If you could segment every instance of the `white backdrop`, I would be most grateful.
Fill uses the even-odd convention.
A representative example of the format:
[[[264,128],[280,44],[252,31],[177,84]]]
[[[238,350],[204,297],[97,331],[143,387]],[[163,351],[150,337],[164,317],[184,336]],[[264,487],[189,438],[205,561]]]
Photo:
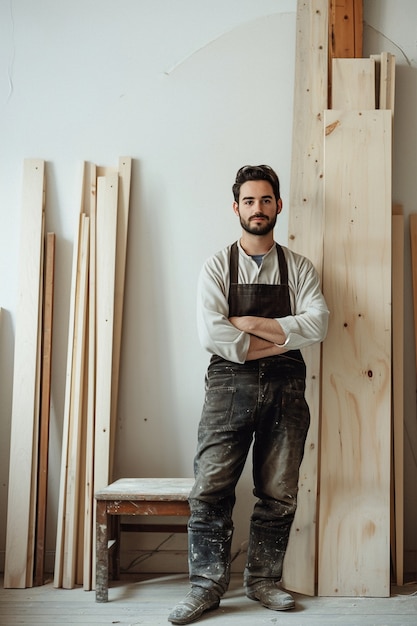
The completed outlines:
[[[54,550],[59,477],[73,240],[77,222],[81,164],[85,159],[101,165],[117,165],[120,155],[134,158],[129,233],[115,476],[191,475],[197,428],[203,396],[203,378],[209,355],[199,346],[195,325],[195,295],[197,275],[205,258],[238,237],[240,230],[232,209],[232,184],[237,168],[246,163],[270,163],[281,175],[285,207],[289,189],[295,33],[295,0],[175,0],[73,0],[0,0],[0,137],[0,269],[1,342],[0,371],[0,484],[2,503],[7,497],[14,338],[18,274],[22,164],[24,158],[43,158],[47,163],[47,228],[57,235],[48,528],[48,554]],[[245,540],[250,496],[250,476],[245,476],[240,487],[242,496],[236,511],[236,546]],[[5,507],[0,507],[0,551],[5,551]],[[284,212],[276,235],[286,243],[288,214]]]
[[[43,158],[47,163],[47,228],[57,236],[48,525],[48,564],[53,563],[59,478],[72,252],[77,219],[81,164],[85,159],[101,165],[117,165],[119,155],[134,158],[116,461],[116,476],[191,474],[208,355],[199,347],[195,326],[195,289],[198,272],[205,258],[240,235],[232,207],[231,185],[237,168],[246,163],[270,163],[281,176],[284,207],[276,231],[277,240],[286,244],[291,149],[296,0],[71,0],[0,0],[0,308],[0,570],[4,559],[15,321],[19,252],[22,165],[25,158]],[[403,204],[405,215],[417,211],[417,120],[417,4],[412,0],[364,0],[364,56],[384,50],[395,54],[397,67],[393,181],[394,200]],[[405,517],[406,569],[417,572],[417,510],[415,494],[417,445],[416,384],[410,254],[407,221],[406,242],[406,360]],[[235,551],[245,542],[252,499],[249,466],[239,486],[235,518]]]

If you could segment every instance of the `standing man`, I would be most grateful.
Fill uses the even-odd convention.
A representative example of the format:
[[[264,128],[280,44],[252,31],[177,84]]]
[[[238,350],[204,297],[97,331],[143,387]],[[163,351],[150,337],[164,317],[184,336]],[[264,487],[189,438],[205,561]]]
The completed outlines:
[[[207,260],[200,274],[198,290],[198,330],[201,343],[212,355],[206,376],[205,398],[198,434],[198,445],[195,460],[195,483],[190,496],[191,514],[188,527],[191,592],[171,612],[168,619],[173,624],[187,624],[196,620],[206,611],[217,608],[229,584],[233,527],[232,513],[235,502],[235,489],[253,440],[253,478],[256,501],[251,519],[250,534],[244,580],[246,595],[271,610],[286,610],[294,607],[294,599],[277,585],[281,579],[283,562],[296,507],[299,471],[310,417],[304,394],[306,371],[300,348],[322,341],[326,335],[329,313],[321,291],[317,273],[309,260],[275,243],[272,232],[282,207],[278,176],[268,165],[242,167],[237,173],[233,191],[234,198],[233,209],[242,227],[241,239]]]

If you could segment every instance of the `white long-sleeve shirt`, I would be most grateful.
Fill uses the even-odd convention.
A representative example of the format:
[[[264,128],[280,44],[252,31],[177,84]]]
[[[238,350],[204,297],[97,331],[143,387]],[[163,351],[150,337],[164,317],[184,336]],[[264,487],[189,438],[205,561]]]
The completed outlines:
[[[232,362],[244,363],[249,347],[250,335],[239,330],[228,321],[229,311],[228,298],[230,277],[229,270],[230,245],[206,260],[199,276],[197,291],[197,328],[200,341],[203,347],[209,352]],[[285,346],[288,350],[299,349],[323,340],[327,332],[329,312],[321,290],[318,274],[310,260],[282,246],[288,267],[288,280],[292,315],[277,318],[286,336]],[[275,245],[266,253],[259,268],[253,258],[246,254],[238,241],[239,261],[238,284],[280,284],[280,275],[277,254]]]

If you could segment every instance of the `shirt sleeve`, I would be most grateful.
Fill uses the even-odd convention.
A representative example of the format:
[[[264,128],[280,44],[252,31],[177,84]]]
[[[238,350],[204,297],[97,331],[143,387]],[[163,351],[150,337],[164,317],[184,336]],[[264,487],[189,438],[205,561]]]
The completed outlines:
[[[202,345],[208,352],[218,355],[226,360],[238,363],[244,363],[249,348],[250,338],[248,334],[238,330],[228,320],[229,308],[227,296],[229,285],[225,285],[226,279],[223,265],[226,260],[219,257],[211,257],[204,265],[199,276],[197,288],[197,327],[199,339]]]
[[[321,290],[319,276],[312,263],[306,258],[299,255],[294,255],[287,260],[289,275],[290,293],[293,315],[277,318],[286,336],[286,341],[282,345],[290,350],[303,348],[315,343],[323,341],[327,333],[329,313],[324,297]]]

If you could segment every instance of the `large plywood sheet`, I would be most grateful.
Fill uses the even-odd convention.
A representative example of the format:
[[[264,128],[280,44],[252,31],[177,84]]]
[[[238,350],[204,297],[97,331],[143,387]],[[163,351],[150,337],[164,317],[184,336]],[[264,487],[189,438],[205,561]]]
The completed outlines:
[[[323,281],[324,291],[331,313],[328,336],[323,346],[322,446],[320,492],[319,538],[319,595],[389,597],[390,568],[391,329],[391,111],[342,111],[332,110],[325,113],[325,227]]]

